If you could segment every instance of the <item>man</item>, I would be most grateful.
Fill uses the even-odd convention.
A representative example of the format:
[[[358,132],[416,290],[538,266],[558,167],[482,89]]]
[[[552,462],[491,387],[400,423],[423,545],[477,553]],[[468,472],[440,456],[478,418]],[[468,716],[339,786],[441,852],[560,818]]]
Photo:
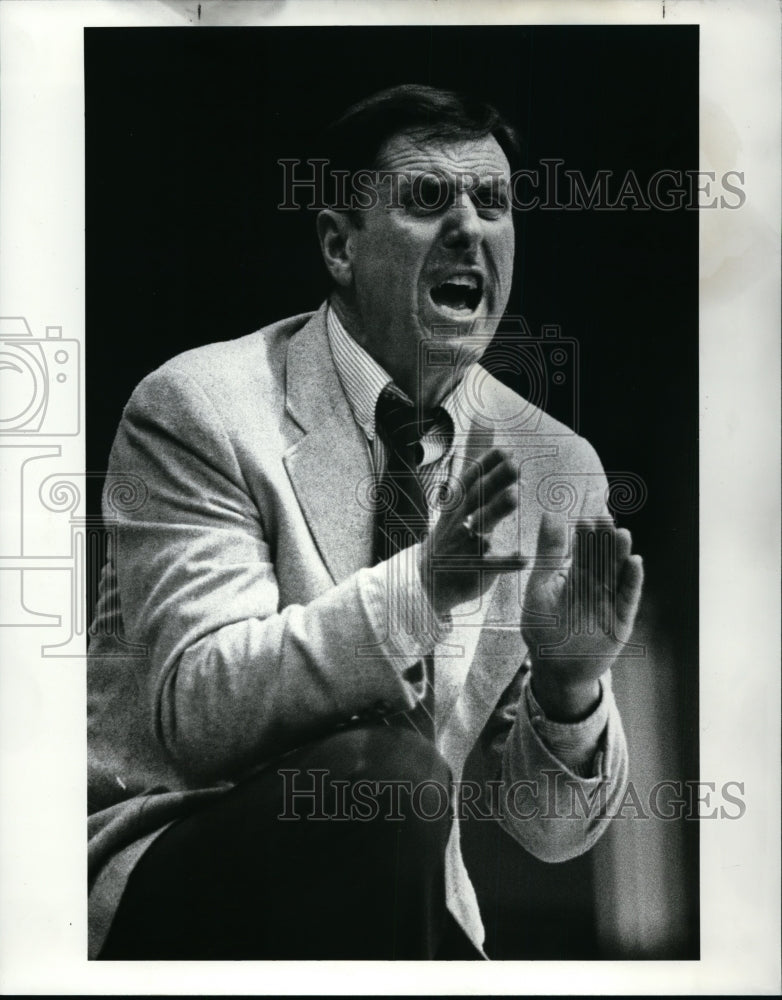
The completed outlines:
[[[334,288],[327,305],[249,336],[189,351],[145,378],[127,405],[111,454],[110,471],[140,485],[138,500],[119,511],[103,498],[117,540],[105,571],[90,652],[91,955],[106,958],[480,958],[484,930],[459,845],[459,796],[440,809],[439,790],[458,784],[466,757],[479,741],[500,793],[495,819],[536,856],[555,862],[592,847],[626,781],[626,746],[608,681],[610,667],[631,631],[640,598],[642,567],[628,536],[607,519],[605,478],[593,449],[475,365],[507,304],[515,249],[509,190],[513,134],[493,109],[432,88],[406,85],[375,95],[350,110],[330,132],[331,165],[353,177],[358,197],[318,213],[318,238]],[[607,810],[573,814],[574,789],[581,803],[603,794]],[[564,488],[570,501],[567,519],[545,497]],[[589,555],[595,538],[604,548],[600,570]]]

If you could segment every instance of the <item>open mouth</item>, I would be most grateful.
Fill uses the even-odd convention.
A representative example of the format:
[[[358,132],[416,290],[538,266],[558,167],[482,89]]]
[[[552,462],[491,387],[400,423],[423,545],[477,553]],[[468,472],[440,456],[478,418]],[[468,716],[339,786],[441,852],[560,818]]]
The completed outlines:
[[[450,275],[445,281],[433,287],[430,291],[430,297],[435,305],[458,313],[466,314],[475,312],[479,305],[483,296],[483,281],[481,275],[469,274]]]

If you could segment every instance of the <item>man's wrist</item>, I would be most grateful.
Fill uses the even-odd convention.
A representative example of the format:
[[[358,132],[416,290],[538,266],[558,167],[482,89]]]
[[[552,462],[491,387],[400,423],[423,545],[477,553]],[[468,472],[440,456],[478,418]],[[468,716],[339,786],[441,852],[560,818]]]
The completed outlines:
[[[555,722],[568,723],[577,723],[587,718],[595,709],[600,702],[601,696],[600,684],[598,679],[568,683],[546,676],[545,668],[537,670],[533,667],[530,681],[533,695],[548,719]]]
[[[426,607],[425,616],[426,620],[431,623],[431,633],[435,642],[439,642],[450,632],[452,627],[451,608],[443,605],[438,607],[433,599],[432,588],[426,585],[427,579],[430,575],[424,568],[424,550],[426,542],[417,544],[416,571],[413,584],[414,600]]]
[[[450,614],[454,601],[448,600],[450,596],[442,585],[442,576],[440,581],[441,586],[435,587],[435,576],[432,563],[431,536],[428,536],[418,547],[418,567],[420,584],[437,621],[450,622]]]

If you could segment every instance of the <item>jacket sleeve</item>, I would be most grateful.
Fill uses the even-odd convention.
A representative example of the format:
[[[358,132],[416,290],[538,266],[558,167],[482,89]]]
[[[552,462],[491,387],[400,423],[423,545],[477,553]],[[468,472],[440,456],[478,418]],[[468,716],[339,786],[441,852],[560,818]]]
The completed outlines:
[[[504,694],[484,735],[485,748],[490,764],[490,777],[501,782],[500,825],[535,857],[548,862],[566,861],[589,850],[604,832],[610,816],[620,802],[626,786],[628,766],[626,739],[608,676],[601,677],[601,704],[596,711],[605,712],[606,722],[594,748],[590,764],[585,767],[570,767],[554,754],[537,730],[527,702],[528,672],[521,669]]]
[[[439,637],[433,617],[420,614],[420,580],[410,549],[393,558],[398,562],[361,570],[308,603],[280,607],[273,548],[264,531],[263,514],[252,499],[233,446],[209,398],[191,377],[165,367],[142,381],[125,409],[112,452],[110,469],[119,475],[130,473],[144,480],[147,496],[143,506],[120,517],[114,556],[125,636],[147,647],[147,675],[142,686],[155,739],[186,774],[197,780],[234,777],[245,768],[291,748],[371,708],[381,712],[412,706],[421,692],[405,680],[402,671],[432,649]],[[404,599],[419,608],[414,628],[384,635],[390,579]]]
[[[530,671],[522,667],[502,696],[482,737],[491,777],[500,782],[502,799],[500,824],[534,856],[549,863],[567,860],[588,851],[605,831],[610,815],[619,805],[627,783],[628,763],[627,744],[619,713],[611,688],[610,670],[600,679],[601,701],[587,720],[574,724],[557,724],[543,718],[529,687]],[[570,511],[571,516],[592,517],[610,516],[606,503],[608,484],[595,450],[582,439],[576,439],[577,448],[572,452],[572,471],[548,478],[553,496],[579,498]]]

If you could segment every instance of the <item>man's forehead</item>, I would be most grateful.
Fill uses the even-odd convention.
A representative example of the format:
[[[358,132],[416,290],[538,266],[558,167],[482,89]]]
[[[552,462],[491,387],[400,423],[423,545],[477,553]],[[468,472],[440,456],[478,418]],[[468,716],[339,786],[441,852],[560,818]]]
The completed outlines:
[[[483,176],[500,174],[510,176],[510,168],[506,155],[493,135],[472,139],[443,139],[422,137],[411,133],[399,133],[385,142],[378,153],[378,169],[382,171],[397,171],[406,173],[433,172],[455,175],[469,173]]]

